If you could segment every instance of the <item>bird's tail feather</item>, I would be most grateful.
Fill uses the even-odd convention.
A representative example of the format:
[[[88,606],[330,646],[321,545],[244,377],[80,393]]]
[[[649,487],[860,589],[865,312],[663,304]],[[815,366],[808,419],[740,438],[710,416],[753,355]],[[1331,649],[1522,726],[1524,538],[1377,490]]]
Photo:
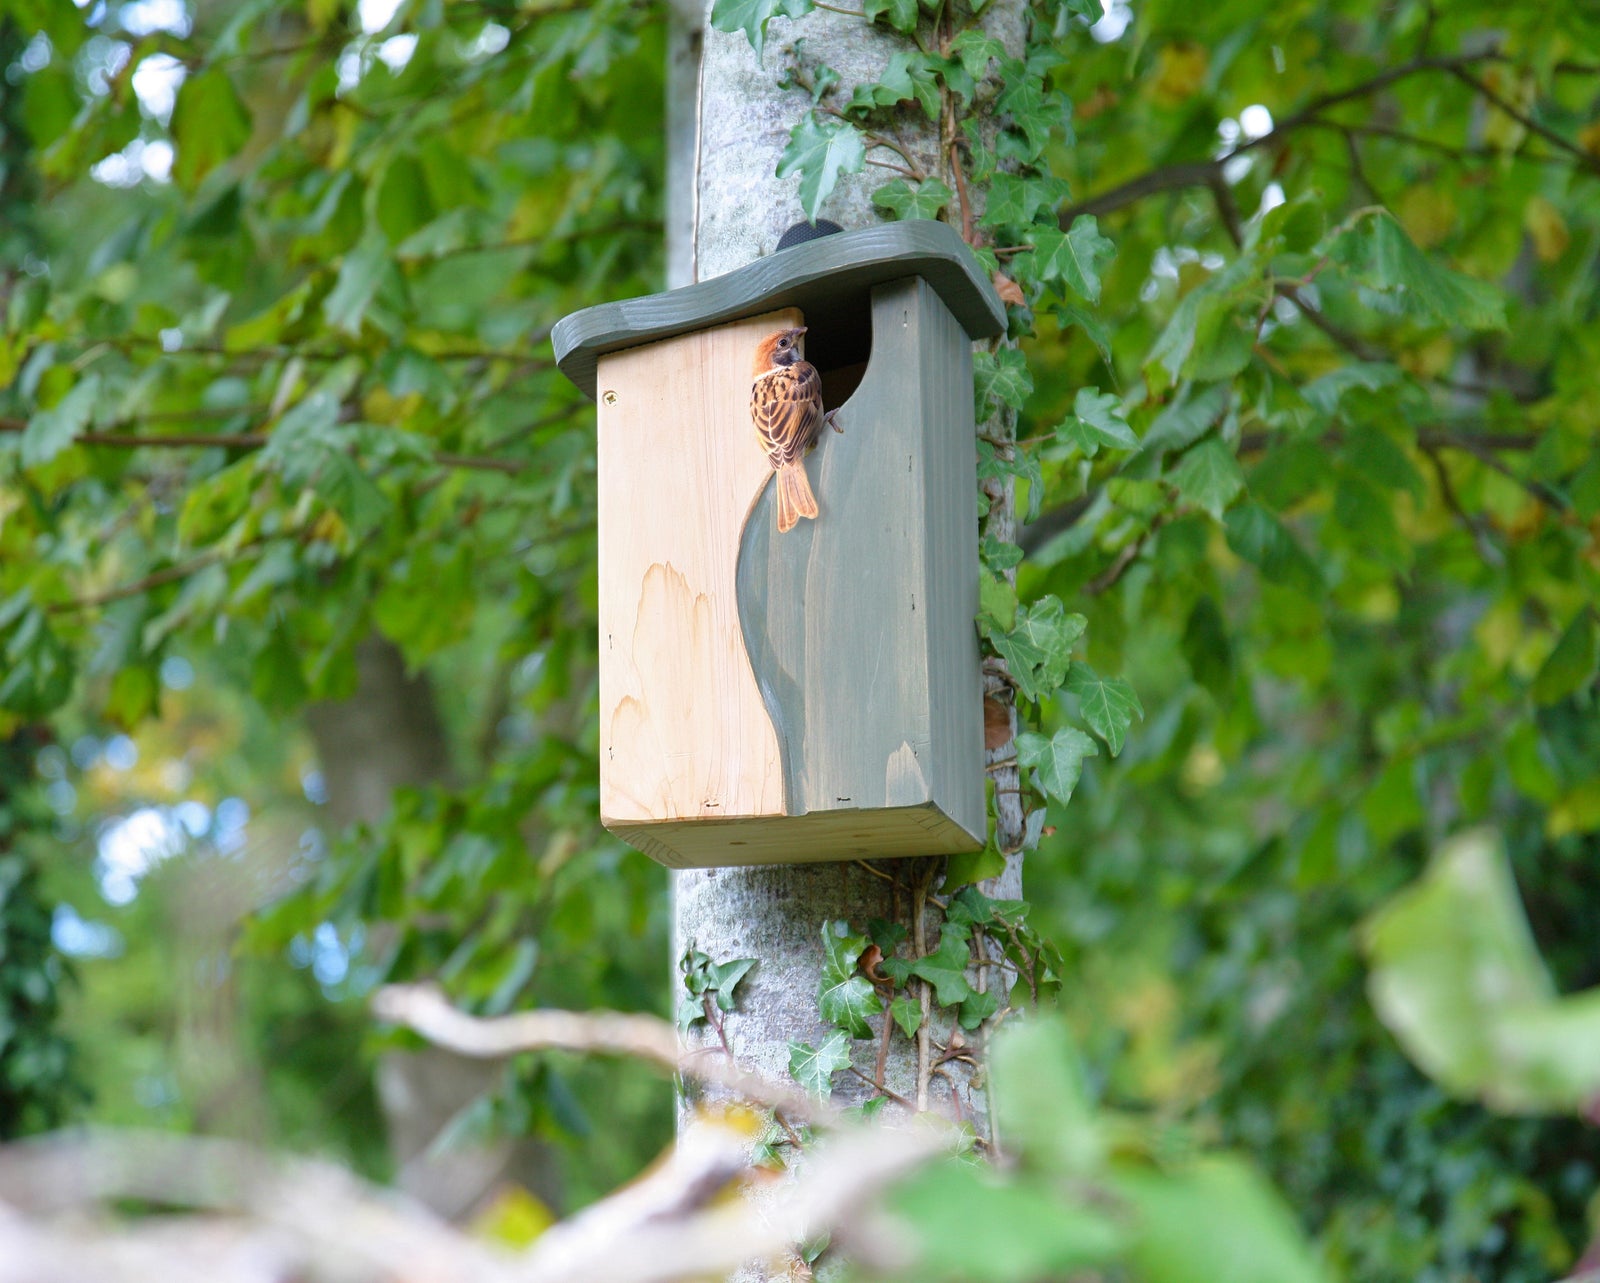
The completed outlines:
[[[801,517],[816,519],[818,515],[818,507],[802,462],[784,464],[777,471],[778,530],[781,534],[793,528]]]

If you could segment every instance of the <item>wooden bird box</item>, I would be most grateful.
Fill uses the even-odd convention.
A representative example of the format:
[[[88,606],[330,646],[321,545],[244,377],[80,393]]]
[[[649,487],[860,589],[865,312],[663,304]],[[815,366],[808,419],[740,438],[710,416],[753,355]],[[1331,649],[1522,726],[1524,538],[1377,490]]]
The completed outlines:
[[[986,835],[980,661],[975,626],[979,577],[972,341],[1004,332],[1004,309],[976,260],[949,226],[917,220],[809,240],[723,276],[663,294],[593,307],[564,318],[552,333],[559,367],[598,404],[600,770],[602,823],[623,840],[672,868],[784,863],[964,852],[981,847]],[[774,473],[751,423],[752,361],[757,343],[778,330],[799,325],[841,432],[823,431],[805,466],[820,512],[784,534],[777,531]]]

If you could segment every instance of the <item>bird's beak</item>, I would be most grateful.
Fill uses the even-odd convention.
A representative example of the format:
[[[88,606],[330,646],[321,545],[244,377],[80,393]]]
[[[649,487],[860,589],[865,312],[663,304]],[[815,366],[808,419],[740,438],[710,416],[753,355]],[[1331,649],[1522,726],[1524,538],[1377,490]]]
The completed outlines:
[[[793,333],[799,335],[804,335],[807,331],[807,327],[803,326],[794,328]]]

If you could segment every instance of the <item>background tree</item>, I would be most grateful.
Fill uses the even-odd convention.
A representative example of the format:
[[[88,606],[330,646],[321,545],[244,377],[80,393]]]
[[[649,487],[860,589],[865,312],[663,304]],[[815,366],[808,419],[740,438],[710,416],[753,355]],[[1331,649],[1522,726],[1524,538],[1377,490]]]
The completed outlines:
[[[1470,1039],[1449,1044],[1476,1067],[1414,1069],[1369,1002],[1355,925],[1422,872],[1426,853],[1467,822],[1499,827],[1537,940],[1563,988],[1591,985],[1597,780],[1594,607],[1600,484],[1592,403],[1600,29],[1584,11],[1356,4],[1029,5],[1026,45],[983,43],[968,5],[867,4],[860,17],[756,0],[723,8],[715,49],[763,68],[796,208],[829,216],[945,216],[1003,277],[1014,339],[980,361],[988,582],[980,625],[1021,715],[1016,752],[998,756],[996,808],[1029,850],[1027,925],[1051,946],[1088,1087],[1031,1095],[1023,1131],[1077,1135],[1049,1098],[1113,1109],[1134,1179],[1094,1174],[1125,1201],[1150,1193],[1137,1171],[1182,1174],[1197,1137],[1249,1148],[1283,1188],[1332,1270],[1365,1279],[1544,1278],[1579,1259],[1597,1156],[1567,1091],[1531,1096]],[[162,886],[235,860],[262,912],[206,984],[294,959],[281,1007],[234,987],[244,1045],[287,1007],[321,1033],[262,1071],[269,1099],[362,1018],[320,1005],[391,979],[434,978],[483,1015],[536,1005],[667,1009],[663,877],[601,835],[594,820],[592,454],[583,404],[550,367],[543,334],[567,310],[661,286],[663,22],[635,5],[261,3],[234,7],[14,4],[4,120],[31,144],[6,173],[39,239],[7,257],[0,413],[0,730],[54,719],[58,750],[34,755],[58,805],[47,890],[126,941],[115,968],[76,936],[85,990],[76,1025],[98,1064],[92,1014],[152,938]],[[376,631],[437,691],[451,781],[399,789],[382,821],[324,834],[303,710],[355,691],[360,649]],[[666,1131],[665,1094],[636,1069],[515,1060],[491,1102],[459,1126],[579,1135],[567,1193],[581,1203],[636,1169]],[[297,1090],[292,1133],[384,1164],[331,1101]],[[1446,973],[1468,975],[1475,946],[1417,908],[1393,918]],[[881,62],[831,81],[833,32],[872,22]],[[199,1084],[160,1074],[174,1125],[205,1126]],[[1153,1193],[1141,1230],[1211,1224],[1203,1198],[1181,1217]],[[1014,843],[1003,837],[950,882],[995,876]],[[1148,1278],[1190,1278],[1146,1240],[1133,1265]],[[1023,1164],[1055,1197],[1065,1150]],[[1419,903],[1455,905],[1448,863]],[[1410,956],[1376,931],[1380,977]],[[947,147],[945,103],[979,122]],[[144,810],[166,842],[128,843]],[[1518,954],[1519,992],[1540,989]]]

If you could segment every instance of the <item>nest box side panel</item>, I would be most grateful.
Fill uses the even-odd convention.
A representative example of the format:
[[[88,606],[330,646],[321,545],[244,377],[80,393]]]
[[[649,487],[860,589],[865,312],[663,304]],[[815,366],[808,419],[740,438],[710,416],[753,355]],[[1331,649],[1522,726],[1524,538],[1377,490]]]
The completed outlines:
[[[874,287],[871,300],[872,349],[863,381],[837,415],[842,435],[825,430],[808,469],[821,513],[783,535],[776,531],[775,501],[769,487],[751,511],[739,564],[739,607],[751,660],[782,746],[789,814],[878,810],[878,855],[967,850],[982,843],[981,704],[972,618],[976,607],[975,485],[953,498],[959,465],[932,457],[935,450],[973,456],[969,341],[926,282],[910,278]],[[951,824],[948,782],[969,775],[963,791],[976,789],[979,808],[975,824],[966,805]],[[955,649],[972,651],[967,672],[952,673],[952,649],[934,630],[955,629]],[[963,729],[956,745],[941,721],[954,712]],[[957,439],[952,441],[951,415],[965,417]],[[950,547],[964,536],[968,547],[956,557]],[[909,844],[893,838],[909,828]],[[936,683],[957,688],[935,693]]]
[[[947,352],[946,358],[926,363],[921,371],[923,440],[926,494],[924,541],[929,578],[926,595],[930,719],[938,752],[932,757],[931,793],[942,809],[971,837],[964,850],[983,846],[987,833],[987,810],[984,786],[981,657],[975,620],[979,607],[979,531],[977,511],[977,452],[971,343],[955,317],[925,284],[921,295],[920,328],[925,352]]]
[[[739,620],[735,583],[740,534],[754,498],[773,474],[756,443],[749,410],[751,353],[759,339],[778,328],[802,323],[792,308],[602,356],[598,372],[600,784],[602,821],[609,827],[699,818],[782,815],[784,803],[780,748],[748,660]]]

